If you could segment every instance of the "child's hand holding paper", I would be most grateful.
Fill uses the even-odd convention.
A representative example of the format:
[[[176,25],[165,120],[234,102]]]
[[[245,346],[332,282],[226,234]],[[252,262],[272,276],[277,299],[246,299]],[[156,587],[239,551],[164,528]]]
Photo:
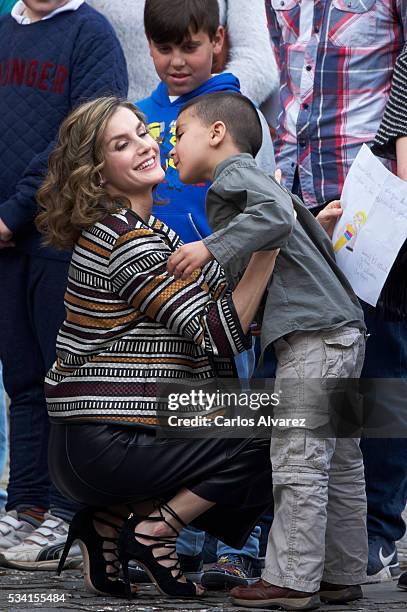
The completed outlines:
[[[316,218],[331,239],[332,239],[335,226],[343,211],[341,204],[339,200],[334,200],[326,205],[319,213]]]

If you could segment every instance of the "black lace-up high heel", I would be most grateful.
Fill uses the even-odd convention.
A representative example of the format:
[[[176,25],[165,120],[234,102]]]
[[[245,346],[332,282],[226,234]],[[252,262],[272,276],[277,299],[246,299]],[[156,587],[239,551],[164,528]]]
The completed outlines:
[[[57,574],[60,575],[70,549],[74,541],[78,541],[83,556],[85,585],[90,591],[98,594],[132,598],[136,591],[131,589],[129,584],[128,588],[123,581],[118,579],[120,565],[118,557],[117,538],[102,536],[96,530],[94,522],[111,527],[119,534],[120,527],[107,519],[96,515],[96,513],[103,513],[123,520],[123,517],[110,511],[89,507],[83,509],[76,513],[71,522],[66,543],[58,565]],[[108,553],[115,558],[111,560],[105,559],[104,554]],[[104,543],[112,543],[116,545],[111,548],[106,547]],[[113,569],[107,572],[109,566]]]
[[[122,566],[123,576],[126,584],[127,596],[131,597],[128,567],[129,561],[133,559],[144,568],[161,593],[168,596],[190,598],[194,598],[198,596],[196,585],[190,581],[183,582],[178,579],[183,577],[179,560],[176,556],[176,540],[179,533],[176,528],[171,525],[163,514],[163,509],[174,518],[185,528],[185,524],[168,504],[162,504],[157,508],[160,516],[142,516],[134,514],[125,522],[121,530],[118,543],[119,551],[119,560]],[[137,533],[136,526],[143,521],[163,522],[173,530],[173,535],[167,536],[156,536]],[[154,556],[153,549],[166,549],[169,553]],[[140,538],[151,541],[151,544],[143,544],[135,538]],[[174,561],[170,566],[161,565],[163,560]]]

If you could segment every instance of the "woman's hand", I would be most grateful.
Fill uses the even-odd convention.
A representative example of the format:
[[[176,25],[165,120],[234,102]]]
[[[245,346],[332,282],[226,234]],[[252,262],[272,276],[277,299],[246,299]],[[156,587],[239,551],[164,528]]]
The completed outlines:
[[[325,206],[325,208],[320,211],[316,218],[317,220],[326,232],[331,239],[332,239],[335,226],[343,211],[339,200],[334,200]]]

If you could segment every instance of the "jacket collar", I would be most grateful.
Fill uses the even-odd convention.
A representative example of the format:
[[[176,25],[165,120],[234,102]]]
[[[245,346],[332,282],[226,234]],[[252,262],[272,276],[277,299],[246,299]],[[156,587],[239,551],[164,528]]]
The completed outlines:
[[[214,176],[214,180],[216,180],[222,172],[230,166],[238,162],[243,161],[245,166],[256,166],[256,163],[252,155],[245,153],[239,153],[241,154],[234,155],[226,159],[219,163],[215,170]]]

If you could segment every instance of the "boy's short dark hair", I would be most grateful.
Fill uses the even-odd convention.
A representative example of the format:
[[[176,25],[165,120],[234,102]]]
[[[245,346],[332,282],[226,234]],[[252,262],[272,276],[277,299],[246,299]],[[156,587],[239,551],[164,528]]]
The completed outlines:
[[[262,127],[259,115],[253,103],[247,97],[235,92],[217,92],[197,97],[192,99],[182,106],[179,114],[188,109],[206,125],[210,125],[217,121],[222,121],[225,125],[231,136],[235,144],[241,152],[251,154],[254,158],[261,148],[262,142]]]
[[[181,44],[183,40],[190,38],[190,32],[196,33],[200,31],[206,32],[212,41],[220,24],[218,0],[146,0],[144,11],[144,25],[147,38],[157,44],[171,43],[176,44]]]

